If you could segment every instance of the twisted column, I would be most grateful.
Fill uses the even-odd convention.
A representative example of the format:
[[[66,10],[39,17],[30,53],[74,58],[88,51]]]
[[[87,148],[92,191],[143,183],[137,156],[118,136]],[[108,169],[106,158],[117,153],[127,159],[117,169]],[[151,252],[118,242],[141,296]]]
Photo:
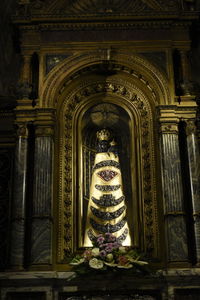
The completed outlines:
[[[31,251],[31,264],[52,264],[52,225],[53,221],[52,216],[52,189],[53,181],[52,183],[53,173],[53,161],[54,145],[53,116],[52,112],[48,112],[43,111],[38,113],[38,121],[34,124],[36,125],[35,132],[35,149],[34,172],[33,196],[32,213],[32,224]]]
[[[192,201],[193,219],[194,225],[195,243],[196,257],[197,263],[200,264],[200,157],[197,137],[196,134],[196,126],[194,121],[193,120],[189,120],[186,124],[187,145],[189,166],[190,180],[191,191]]]
[[[22,269],[24,264],[24,252],[25,230],[25,200],[26,196],[27,166],[28,132],[27,125],[24,123],[18,125],[17,133],[18,137],[16,145],[15,154],[14,189],[12,209],[11,218],[11,244],[10,263],[11,267],[14,267],[18,269]]]
[[[172,119],[167,121],[165,120],[161,122],[160,143],[161,157],[162,179],[162,186],[164,207],[165,229],[166,236],[167,242],[167,257],[169,263],[174,263],[187,262],[188,260],[187,234],[186,229],[186,224],[184,207],[183,196],[183,191],[181,173],[180,154],[179,150],[178,129],[178,121],[175,117],[172,121]]]

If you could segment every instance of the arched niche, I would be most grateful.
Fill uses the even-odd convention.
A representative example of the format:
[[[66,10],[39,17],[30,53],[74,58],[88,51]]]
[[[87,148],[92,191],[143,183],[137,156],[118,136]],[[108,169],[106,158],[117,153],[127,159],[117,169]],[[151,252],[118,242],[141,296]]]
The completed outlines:
[[[57,222],[56,233],[56,247],[55,247],[57,263],[63,263],[67,261],[67,257],[81,248],[84,228],[83,213],[84,192],[82,187],[83,167],[83,154],[85,142],[90,144],[93,152],[96,128],[87,120],[87,116],[95,105],[102,103],[114,104],[120,111],[122,118],[119,129],[121,133],[123,127],[127,132],[127,138],[118,138],[120,144],[127,143],[128,139],[130,138],[127,150],[122,157],[127,155],[124,167],[127,168],[127,163],[131,175],[129,179],[131,186],[126,192],[128,198],[131,192],[130,209],[132,220],[133,243],[152,257],[158,257],[160,241],[158,226],[157,205],[157,194],[155,172],[155,158],[154,119],[153,115],[155,109],[154,98],[142,91],[142,86],[130,80],[130,77],[125,77],[121,74],[110,76],[95,76],[91,74],[89,77],[81,77],[81,79],[74,80],[72,84],[64,90],[59,99],[59,107],[57,111],[57,118],[58,120],[56,134],[55,186],[54,190],[57,210],[56,216]],[[89,132],[92,125],[91,136]]]
[[[139,146],[137,136],[137,123],[136,116],[131,114],[129,110],[120,106],[117,100],[111,97],[105,96],[97,98],[91,102],[89,108],[82,107],[82,109],[78,115],[78,127],[77,138],[79,147],[77,157],[78,169],[77,176],[77,180],[79,188],[78,197],[78,218],[79,222],[78,235],[78,247],[84,247],[83,239],[85,231],[88,205],[90,190],[92,171],[97,144],[97,140],[96,135],[97,131],[103,128],[107,128],[112,134],[112,138],[116,140],[122,174],[123,189],[126,200],[125,201],[127,208],[127,217],[132,243],[131,245],[137,246],[141,245],[139,234],[139,229],[138,224],[141,223],[139,212],[141,208],[141,199],[139,199],[140,182],[139,178],[140,170],[138,170],[139,165],[137,162],[140,158],[137,149]],[[107,114],[105,122],[99,119],[103,117],[103,114]]]

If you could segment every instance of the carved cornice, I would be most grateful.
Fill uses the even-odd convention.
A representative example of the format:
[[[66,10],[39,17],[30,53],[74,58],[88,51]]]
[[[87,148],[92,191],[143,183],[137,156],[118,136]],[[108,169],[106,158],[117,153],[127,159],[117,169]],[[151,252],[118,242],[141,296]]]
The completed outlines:
[[[192,20],[183,19],[183,20],[176,21],[166,18],[162,15],[160,15],[159,20],[155,20],[155,16],[152,16],[152,20],[148,18],[148,20],[144,20],[144,17],[141,17],[141,20],[137,19],[135,22],[127,20],[119,20],[119,16],[116,16],[116,21],[115,19],[109,22],[106,20],[101,20],[101,22],[97,22],[95,19],[88,22],[88,17],[84,20],[74,19],[76,20],[68,19],[62,20],[62,18],[56,18],[51,24],[51,18],[56,16],[50,16],[43,18],[46,20],[38,20],[37,23],[39,24],[32,24],[32,21],[29,19],[25,21],[21,20],[22,19],[13,18],[13,23],[19,24],[20,30],[25,31],[34,31],[39,32],[53,30],[59,31],[66,30],[72,31],[85,30],[106,30],[110,29],[119,30],[150,29],[148,30],[157,29],[175,29],[173,28],[180,29],[186,29],[190,27],[192,23]],[[62,21],[62,23],[58,22]]]
[[[16,13],[16,17],[24,19],[24,20],[29,19],[35,20],[44,18],[49,19],[64,19],[69,18],[73,19],[94,18],[101,20],[102,19],[111,19],[116,18],[119,20],[122,18],[139,17],[148,18],[153,17],[154,19],[163,16],[168,17],[176,15],[179,19],[183,15],[189,16],[194,15],[195,11],[194,3],[192,2],[177,0],[172,1],[162,0],[151,0],[147,1],[143,0],[134,0],[136,1],[126,0],[101,1],[95,0],[78,0],[74,1],[66,0],[49,0],[21,1],[19,0]]]

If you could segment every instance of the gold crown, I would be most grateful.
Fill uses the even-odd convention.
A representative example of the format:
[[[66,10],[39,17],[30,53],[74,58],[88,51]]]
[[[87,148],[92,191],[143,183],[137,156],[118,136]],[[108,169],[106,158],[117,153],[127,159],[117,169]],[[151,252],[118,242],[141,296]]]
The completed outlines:
[[[111,135],[111,134],[107,129],[103,129],[97,132],[97,138],[100,140],[109,140]]]

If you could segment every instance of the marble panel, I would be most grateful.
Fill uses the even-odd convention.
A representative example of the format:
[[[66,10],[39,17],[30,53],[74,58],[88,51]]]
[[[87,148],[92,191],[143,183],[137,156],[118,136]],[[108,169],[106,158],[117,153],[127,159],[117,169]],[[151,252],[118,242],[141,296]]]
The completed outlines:
[[[51,137],[37,137],[35,144],[35,167],[34,182],[34,186],[33,215],[39,216],[46,215],[51,215],[51,210],[52,188],[52,150],[53,142]]]
[[[11,241],[10,261],[11,266],[21,266],[22,268],[24,261],[24,233],[25,223],[24,219],[20,218],[20,219],[17,220],[17,219],[12,222]]]
[[[194,216],[194,226],[195,236],[196,250],[196,254],[197,262],[200,262],[200,216],[198,215],[196,216]]]
[[[189,166],[191,183],[191,187],[193,206],[193,210],[194,212],[198,211],[199,213],[200,209],[200,157],[197,139],[196,138],[194,134],[192,134],[187,136],[188,157],[189,162]]]
[[[162,155],[162,173],[163,185],[164,203],[164,207],[165,213],[177,211],[183,211],[183,194],[182,185],[181,172],[180,157],[179,146],[178,135],[174,134],[163,134],[161,143]]]
[[[11,245],[10,262],[11,266],[17,266],[20,268],[22,268],[24,261],[24,248],[25,226],[25,205],[26,191],[27,155],[27,150],[28,144],[27,139],[20,136],[16,145],[15,156],[15,160],[14,183],[14,188],[12,208],[11,223]]]
[[[52,221],[48,219],[34,218],[32,224],[32,229],[31,250],[31,263],[34,264],[48,264],[52,263],[51,254],[51,233]]]
[[[166,227],[168,239],[168,260],[171,262],[176,262],[187,261],[188,259],[187,234],[186,236],[186,224],[184,216],[173,216],[171,215],[166,217]]]
[[[28,146],[26,138],[19,137],[19,139],[16,146],[15,157],[15,167],[14,188],[14,198],[13,205],[12,209],[14,217],[18,216],[24,217],[25,207],[26,180],[27,162],[27,146]]]
[[[53,141],[52,137],[40,136],[36,138],[35,145],[35,163],[33,200],[32,221],[31,253],[31,264],[47,264],[51,263],[52,241],[51,243],[52,235],[52,212],[51,214],[52,206],[52,165],[53,145]]]
[[[191,191],[192,201],[193,216],[194,224],[194,229],[196,248],[196,254],[197,262],[200,262],[200,219],[199,215],[200,209],[200,157],[197,139],[194,133],[193,132],[187,136],[188,159],[189,164],[190,180]]]

